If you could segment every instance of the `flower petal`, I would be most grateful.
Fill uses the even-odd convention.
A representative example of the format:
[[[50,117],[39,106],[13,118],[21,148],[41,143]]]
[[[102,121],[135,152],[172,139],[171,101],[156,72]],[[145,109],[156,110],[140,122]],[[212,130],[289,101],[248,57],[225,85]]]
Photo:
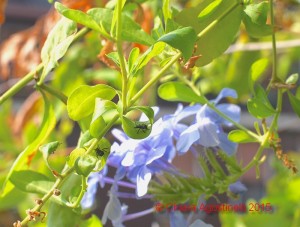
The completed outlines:
[[[180,136],[177,142],[176,147],[179,153],[182,154],[188,151],[192,144],[200,138],[200,135],[198,129],[198,124],[194,124],[187,128]]]
[[[228,88],[223,88],[215,100],[211,100],[215,103],[217,103],[222,99],[228,97],[234,98],[236,99],[238,97],[236,91],[232,89]]]
[[[152,175],[151,171],[146,167],[142,168],[141,168],[138,175],[137,176],[137,196],[142,197],[140,196],[144,196],[147,192],[148,188],[148,185],[151,179]]]
[[[232,142],[228,140],[227,136],[228,136],[227,134],[223,132],[219,132],[219,136],[220,144],[218,145],[223,151],[229,155],[233,155],[236,151],[237,147],[237,144]]]
[[[216,146],[220,143],[217,131],[218,131],[218,129],[217,125],[208,118],[204,118],[201,120],[201,124],[199,124],[199,131],[200,135],[199,144],[200,144],[205,147],[212,147]]]
[[[239,122],[240,120],[241,110],[239,106],[232,104],[221,104],[217,105],[217,108],[223,113],[236,122]],[[220,116],[217,122],[217,123],[222,124],[226,124],[224,125],[230,126],[233,124],[229,122],[228,121],[221,117]]]

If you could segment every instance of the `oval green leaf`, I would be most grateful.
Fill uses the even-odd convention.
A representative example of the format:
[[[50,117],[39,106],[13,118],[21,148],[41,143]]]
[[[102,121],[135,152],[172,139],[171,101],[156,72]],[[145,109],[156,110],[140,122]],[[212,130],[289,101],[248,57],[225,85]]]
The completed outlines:
[[[169,101],[175,101],[190,102],[194,102],[204,104],[206,100],[204,96],[199,96],[190,88],[184,84],[180,82],[169,82],[162,84],[158,89],[158,94],[161,98],[166,100]]]
[[[249,135],[248,133],[242,130],[232,130],[228,135],[228,139],[233,142],[238,143],[244,143],[257,142],[257,140]]]
[[[70,118],[76,121],[77,121],[86,117],[93,113],[95,105],[95,98],[99,98],[107,100],[111,100],[116,94],[116,93],[115,89],[107,85],[103,84],[98,84],[100,85],[92,86],[84,85],[79,87],[72,92],[68,99],[67,106],[68,113]]]
[[[78,175],[82,175],[86,177],[92,172],[96,165],[97,161],[98,160],[94,157],[90,155],[86,155],[84,156],[80,156],[76,161],[74,166],[75,170]]]

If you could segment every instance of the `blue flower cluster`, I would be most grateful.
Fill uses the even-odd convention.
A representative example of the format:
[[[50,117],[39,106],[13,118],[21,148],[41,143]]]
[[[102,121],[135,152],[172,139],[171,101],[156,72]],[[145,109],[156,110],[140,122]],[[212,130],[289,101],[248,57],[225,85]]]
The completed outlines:
[[[180,104],[175,113],[171,115],[164,116],[155,122],[153,125],[151,133],[147,138],[140,140],[131,139],[123,132],[117,129],[113,129],[112,133],[120,142],[115,142],[111,147],[111,152],[106,163],[118,169],[117,170],[114,179],[114,185],[120,182],[126,176],[135,185],[137,197],[142,197],[146,195],[149,183],[153,175],[164,171],[173,174],[180,174],[177,170],[171,163],[176,154],[183,154],[190,150],[193,150],[195,146],[200,145],[204,147],[216,147],[221,149],[229,155],[233,155],[236,149],[236,145],[227,139],[227,134],[223,131],[223,126],[230,126],[233,124],[220,116],[207,105],[198,105],[184,107]],[[219,111],[237,123],[240,118],[240,109],[237,105],[231,104],[221,103],[222,99],[227,97],[236,98],[237,94],[234,90],[226,88],[220,92],[216,99],[210,101]],[[90,199],[95,195],[97,184],[96,177],[103,187],[106,170],[97,175],[93,175],[90,177],[88,190],[82,202],[83,207],[91,207]],[[110,196],[112,202],[118,200],[115,196],[111,196],[117,194],[115,185]],[[121,217],[121,202],[112,204],[119,204],[118,213],[114,220]],[[188,118],[193,118],[192,124],[189,126],[182,121]]]

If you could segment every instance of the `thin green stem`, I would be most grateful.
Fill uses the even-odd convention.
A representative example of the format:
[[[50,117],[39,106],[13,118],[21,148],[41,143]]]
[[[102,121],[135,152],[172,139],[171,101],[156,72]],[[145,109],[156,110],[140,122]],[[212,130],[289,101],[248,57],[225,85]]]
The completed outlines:
[[[123,111],[126,112],[127,106],[127,86],[128,82],[127,75],[126,65],[124,57],[122,42],[121,38],[122,30],[122,0],[118,0],[117,5],[117,15],[116,32],[117,46],[117,50],[120,62],[120,66],[122,78],[122,99]]]
[[[176,62],[177,62],[180,57],[181,57],[181,53],[177,53],[161,70],[157,73],[157,75],[151,78],[144,87],[143,87],[134,95],[130,101],[130,105],[132,105],[141,97],[143,93],[159,80],[161,76],[163,76],[168,69]]]
[[[269,84],[268,85],[267,89],[269,92],[271,88],[273,83],[280,81],[277,74],[277,56],[276,39],[275,30],[274,13],[274,7],[273,0],[269,0],[270,13],[270,17],[271,27],[273,28],[272,37],[272,43],[273,57],[272,72],[272,76]]]
[[[0,105],[6,101],[8,99],[13,96],[17,93],[30,82],[33,80],[35,76],[41,72],[43,68],[43,64],[39,64],[35,69],[27,74],[20,80],[15,84],[0,97]]]
[[[67,103],[68,97],[66,96],[60,91],[51,86],[44,84],[42,84],[39,86],[38,87],[46,91],[52,95],[56,97],[60,100],[66,105],[67,105]]]

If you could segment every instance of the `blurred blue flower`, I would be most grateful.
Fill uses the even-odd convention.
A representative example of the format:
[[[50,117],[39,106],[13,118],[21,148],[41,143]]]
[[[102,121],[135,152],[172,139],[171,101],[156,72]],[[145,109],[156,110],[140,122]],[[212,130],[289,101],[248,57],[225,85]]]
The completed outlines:
[[[231,155],[235,152],[237,145],[233,143],[227,139],[227,134],[223,130],[222,125],[231,126],[232,124],[220,116],[211,109],[206,105],[200,107],[200,108],[196,115],[195,123],[190,126],[181,133],[176,146],[179,153],[182,154],[188,151],[193,144],[197,144],[201,145],[205,147],[219,147],[223,150],[229,155]],[[233,120],[238,122],[240,118],[240,109],[237,105],[231,104],[218,104],[222,98],[229,97],[235,98],[238,96],[234,90],[225,88],[220,93],[216,99],[211,101],[211,102],[215,104],[217,109],[226,115]]]
[[[230,184],[228,189],[233,193],[236,194],[240,194],[247,191],[247,187],[239,181],[236,182],[232,184]]]

